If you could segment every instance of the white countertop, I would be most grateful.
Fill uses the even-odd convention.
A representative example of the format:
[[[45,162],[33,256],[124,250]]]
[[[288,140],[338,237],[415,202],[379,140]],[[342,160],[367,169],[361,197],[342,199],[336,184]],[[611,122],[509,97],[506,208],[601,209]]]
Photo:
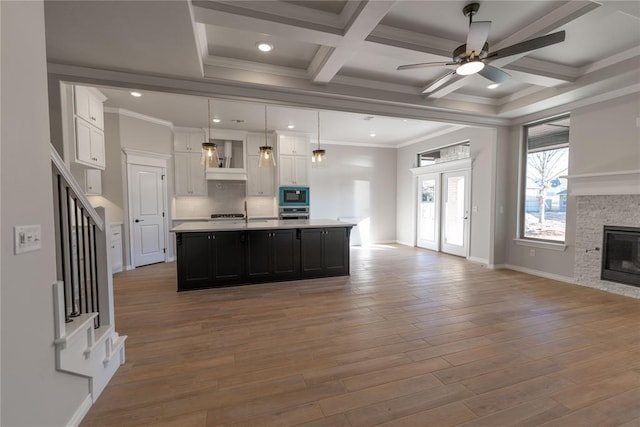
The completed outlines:
[[[222,231],[252,230],[271,229],[313,228],[342,227],[352,227],[356,225],[352,223],[326,219],[313,219],[311,220],[274,220],[250,221],[248,224],[243,221],[235,222],[210,222],[212,221],[187,222],[172,228],[170,232],[199,232]]]

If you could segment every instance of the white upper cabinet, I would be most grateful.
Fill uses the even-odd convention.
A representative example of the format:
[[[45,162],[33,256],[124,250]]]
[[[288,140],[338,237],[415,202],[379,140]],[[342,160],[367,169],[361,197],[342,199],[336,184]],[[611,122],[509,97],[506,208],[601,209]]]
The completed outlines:
[[[206,196],[206,188],[204,171],[204,167],[201,163],[201,153],[191,153],[175,152],[174,157],[175,165],[174,178],[175,196]]]
[[[97,169],[85,169],[85,195],[102,195],[102,189],[101,170]]]
[[[308,185],[308,164],[311,158],[311,153],[309,150],[309,139],[307,135],[278,133],[278,159],[277,166],[280,186],[304,186]]]
[[[278,134],[279,146],[279,153],[283,155],[293,155],[304,156],[311,155],[309,151],[309,138],[304,135],[282,134]]]
[[[76,117],[75,135],[76,137],[76,162],[102,169],[105,169],[105,150],[104,135],[103,131],[91,125],[80,118]]]
[[[179,152],[200,152],[202,148],[202,144],[205,140],[205,135],[202,130],[196,129],[186,128],[174,131],[174,151]]]
[[[107,99],[99,91],[93,88],[79,86],[75,86],[75,113],[77,117],[80,117],[99,129],[104,131],[104,115],[103,102]]]
[[[73,118],[75,124],[74,128],[75,134],[75,162],[100,169],[105,169],[104,115],[103,102],[107,99],[97,89],[88,87],[78,86],[74,86]]]
[[[247,180],[247,196],[251,196],[274,197],[274,168],[270,167],[258,167],[259,157],[259,147],[265,145],[265,137],[264,133],[247,133],[247,171],[248,175]],[[274,142],[275,134],[267,134],[266,145],[271,146],[275,150]]]
[[[247,156],[248,165],[247,166],[248,175],[247,188],[247,196],[258,196],[267,197],[267,196],[274,197],[274,167],[258,167],[259,155],[252,155]]]

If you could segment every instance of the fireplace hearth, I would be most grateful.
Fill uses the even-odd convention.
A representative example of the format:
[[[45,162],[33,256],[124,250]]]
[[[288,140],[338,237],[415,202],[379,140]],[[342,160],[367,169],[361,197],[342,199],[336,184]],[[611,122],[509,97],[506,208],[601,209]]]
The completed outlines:
[[[640,228],[633,227],[613,226],[604,226],[603,249],[602,260],[601,279],[640,287]]]

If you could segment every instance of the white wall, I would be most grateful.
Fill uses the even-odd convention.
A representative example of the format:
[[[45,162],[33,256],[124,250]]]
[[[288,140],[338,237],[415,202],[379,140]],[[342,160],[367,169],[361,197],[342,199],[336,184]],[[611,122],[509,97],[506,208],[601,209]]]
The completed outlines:
[[[1,1],[0,5],[1,25],[1,142],[1,233],[3,237],[1,245],[1,364],[0,391],[2,412],[0,426],[65,426],[88,393],[88,379],[59,372],[55,368],[52,285],[56,279],[51,166],[49,151],[49,129],[43,5],[40,1],[21,2]],[[13,225],[25,225],[40,224],[42,228],[42,250],[14,256],[12,247]]]
[[[635,122],[640,115],[640,97],[635,94],[602,103],[592,105],[571,111],[569,168],[568,175],[634,170],[640,169],[640,130]],[[521,137],[521,126],[515,126],[511,129],[509,149],[509,176],[508,202],[509,208],[508,235],[506,239],[506,264],[534,270],[571,280],[574,276],[576,229],[576,197],[569,196],[567,202],[566,251],[558,251],[535,247],[535,256],[530,255],[531,246],[515,245],[518,196],[518,172],[519,148]],[[536,119],[545,117],[545,112],[536,114]]]
[[[410,168],[416,167],[418,153],[466,141],[470,142],[471,155],[473,159],[471,182],[472,188],[471,206],[477,207],[477,212],[471,213],[470,248],[470,257],[490,264],[493,258],[492,234],[494,226],[493,213],[495,206],[495,201],[492,189],[495,181],[496,155],[498,136],[498,130],[494,128],[467,127],[411,145],[399,149],[397,160],[397,240],[405,244],[413,245],[415,241],[415,230],[416,200],[415,183],[417,178],[410,172]]]
[[[369,219],[369,238],[372,243],[396,241],[395,234],[396,215],[395,208],[396,168],[396,149],[334,145],[326,145],[327,159],[327,167],[314,169],[309,165],[311,217],[329,219],[346,218]],[[359,231],[366,242],[367,222],[359,224]]]

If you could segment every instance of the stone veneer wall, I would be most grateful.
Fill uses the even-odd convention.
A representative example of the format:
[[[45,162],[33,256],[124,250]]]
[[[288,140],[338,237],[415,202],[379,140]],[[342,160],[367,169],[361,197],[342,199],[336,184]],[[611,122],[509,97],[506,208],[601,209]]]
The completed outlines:
[[[577,196],[575,253],[575,283],[635,298],[640,298],[640,287],[633,286],[607,281],[600,280],[602,256],[603,230],[604,225],[640,227],[640,195],[590,195],[588,196]],[[595,248],[599,246],[600,250],[587,253],[586,250]]]

